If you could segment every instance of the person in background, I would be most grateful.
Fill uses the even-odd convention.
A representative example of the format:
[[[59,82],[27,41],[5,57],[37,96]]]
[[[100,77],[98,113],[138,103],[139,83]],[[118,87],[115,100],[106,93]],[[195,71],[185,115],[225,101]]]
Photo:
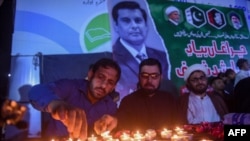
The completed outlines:
[[[194,64],[190,66],[189,66],[187,70],[184,72],[184,80],[186,84],[186,88],[187,87],[191,93],[180,96],[178,102],[178,110],[179,116],[178,116],[181,123],[186,124],[199,124],[202,122],[217,122],[222,120],[224,115],[228,113],[228,109],[223,99],[218,95],[212,94],[207,92],[208,84],[208,74],[207,69],[204,65],[200,64]]]
[[[179,9],[174,6],[170,6],[165,9],[165,14],[167,17],[169,22],[170,22],[175,25],[178,25],[180,21],[180,13]]]
[[[99,134],[106,130],[108,126],[111,122],[116,124],[114,127],[116,126],[118,131],[122,130],[126,130],[135,131],[139,129],[145,131],[148,129],[154,129],[156,130],[166,128],[170,128],[175,126],[176,121],[176,101],[172,94],[159,90],[160,83],[162,78],[162,70],[160,62],[156,59],[152,58],[144,59],[141,63],[140,62],[138,80],[139,78],[139,88],[134,92],[124,97],[122,100],[115,117],[111,117],[104,119],[98,120],[95,124],[95,131]]]
[[[235,104],[234,102],[235,113],[250,113],[250,93],[249,95],[250,89],[250,85],[249,87],[250,81],[250,77],[246,77],[239,81],[234,90],[234,94]]]
[[[239,69],[239,71],[236,75],[235,77],[234,88],[240,80],[244,78],[246,78],[250,76],[250,71],[249,73],[250,67],[248,60],[243,58],[241,58],[237,60],[236,65]]]
[[[228,93],[229,92],[230,95],[233,95],[234,85],[236,74],[234,70],[232,69],[228,69],[225,71],[225,75],[227,79],[226,80],[225,85],[225,89]]]
[[[221,79],[218,75],[217,77],[213,77],[211,78],[209,84],[210,82],[210,84],[213,89],[213,93],[221,97],[224,101],[228,108],[229,112],[233,112],[234,111],[233,108],[233,103],[234,105],[233,99],[233,95],[229,93],[229,92],[225,90],[225,84],[223,80],[224,79]]]
[[[166,89],[170,92],[178,91],[174,84],[169,80],[168,75],[169,70],[169,65],[166,52],[155,49],[155,47],[150,47],[145,43],[149,29],[148,24],[148,17],[146,11],[135,1],[123,1],[116,4],[112,9],[112,16],[114,23],[113,27],[116,32],[119,36],[113,45],[113,59],[117,61],[123,71],[122,72],[121,78],[117,86],[117,90],[120,94],[120,99],[121,99],[128,94],[136,90],[137,86],[138,67],[141,61],[144,59],[152,57],[157,59],[161,62],[163,71],[162,72],[164,83],[161,88]]]
[[[39,84],[32,87],[29,93],[29,97],[30,101],[34,108],[43,112],[48,112],[55,119],[53,124],[50,124],[50,128],[47,129],[50,134],[47,136],[52,137],[68,137],[77,138],[85,140],[87,137],[88,132],[93,133],[92,131],[94,122],[106,114],[113,115],[117,109],[117,105],[109,95],[115,88],[116,84],[119,80],[121,72],[119,65],[111,59],[106,58],[102,58],[95,63],[90,71],[92,71],[88,77],[88,81],[84,77],[81,79],[63,79],[53,82],[45,84]]]

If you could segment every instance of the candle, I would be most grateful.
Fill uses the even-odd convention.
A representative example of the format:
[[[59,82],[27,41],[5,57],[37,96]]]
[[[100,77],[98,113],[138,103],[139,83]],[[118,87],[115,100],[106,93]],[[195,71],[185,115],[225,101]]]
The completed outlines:
[[[187,134],[187,132],[182,130],[180,130],[176,132],[178,135],[183,135]]]
[[[164,129],[163,129],[160,134],[161,134],[161,138],[165,139],[169,139],[172,135],[172,130]]]
[[[145,139],[147,140],[151,140],[156,137],[157,134],[155,130],[151,129],[148,129],[145,134]]]
[[[110,131],[106,131],[102,133],[101,134],[101,138],[102,136],[103,140],[113,140],[112,136],[108,133],[110,133]]]
[[[171,138],[171,141],[182,141],[182,137],[181,137],[177,135],[173,135]]]
[[[134,140],[137,141],[142,141],[146,138],[142,135],[144,134],[141,134],[138,130],[133,136]]]
[[[183,131],[185,129],[177,127],[175,129],[176,132]]]
[[[130,141],[131,140],[131,136],[130,138],[129,134],[125,133],[122,133],[121,137],[120,135],[120,140],[123,141]]]
[[[97,136],[96,138],[93,134],[92,136],[87,138],[88,141],[97,141]]]
[[[183,135],[182,136],[184,140],[192,141],[193,139],[193,134],[185,134]]]

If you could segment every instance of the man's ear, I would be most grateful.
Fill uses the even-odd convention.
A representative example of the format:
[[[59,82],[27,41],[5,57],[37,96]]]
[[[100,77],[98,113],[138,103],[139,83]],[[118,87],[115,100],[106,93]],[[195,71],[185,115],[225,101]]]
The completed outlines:
[[[88,80],[93,77],[94,74],[92,69],[91,69],[89,70],[88,71],[87,76]]]
[[[117,22],[113,22],[113,25],[114,31],[118,33],[119,31],[118,27],[117,24],[118,26]]]

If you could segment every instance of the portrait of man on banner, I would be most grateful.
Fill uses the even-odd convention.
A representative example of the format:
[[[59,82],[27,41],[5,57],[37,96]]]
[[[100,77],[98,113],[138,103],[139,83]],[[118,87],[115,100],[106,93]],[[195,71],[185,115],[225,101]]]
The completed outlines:
[[[137,83],[138,70],[140,62],[144,59],[149,58],[156,58],[161,62],[162,66],[163,78],[170,84],[169,75],[169,65],[168,54],[165,46],[163,45],[159,35],[155,32],[151,19],[147,11],[146,6],[142,6],[146,4],[144,1],[140,1],[140,3],[136,1],[119,1],[111,3],[112,7],[110,9],[112,14],[110,18],[113,32],[112,31],[112,35],[117,35],[117,37],[113,36],[112,38],[113,44],[112,49],[113,59],[118,62],[122,70],[122,74],[116,90],[120,93],[120,99],[137,89]],[[168,86],[172,89],[171,85]]]
[[[242,27],[242,23],[241,22],[240,17],[237,13],[233,12],[234,13],[230,13],[230,15],[229,15],[231,23],[233,27],[234,28],[238,30],[239,29]]]
[[[173,6],[170,6],[165,9],[165,13],[164,13],[166,17],[166,20],[171,23],[175,25],[178,25],[180,22],[181,18],[180,11],[177,7]]]

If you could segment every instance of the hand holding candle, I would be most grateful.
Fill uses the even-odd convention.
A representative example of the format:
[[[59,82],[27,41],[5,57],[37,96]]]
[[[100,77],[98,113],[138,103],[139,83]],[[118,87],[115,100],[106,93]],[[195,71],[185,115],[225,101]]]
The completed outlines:
[[[56,100],[58,101],[53,101],[48,105],[48,109],[54,119],[59,120],[66,126],[69,133],[72,138],[78,138],[84,140],[87,138],[87,123],[85,111],[83,111],[83,110],[72,106],[62,101]]]
[[[116,129],[117,123],[117,118],[114,117],[110,115],[105,115],[103,116],[98,120],[94,123],[94,128],[95,132],[99,135],[104,132],[107,131],[112,131],[115,127]]]

